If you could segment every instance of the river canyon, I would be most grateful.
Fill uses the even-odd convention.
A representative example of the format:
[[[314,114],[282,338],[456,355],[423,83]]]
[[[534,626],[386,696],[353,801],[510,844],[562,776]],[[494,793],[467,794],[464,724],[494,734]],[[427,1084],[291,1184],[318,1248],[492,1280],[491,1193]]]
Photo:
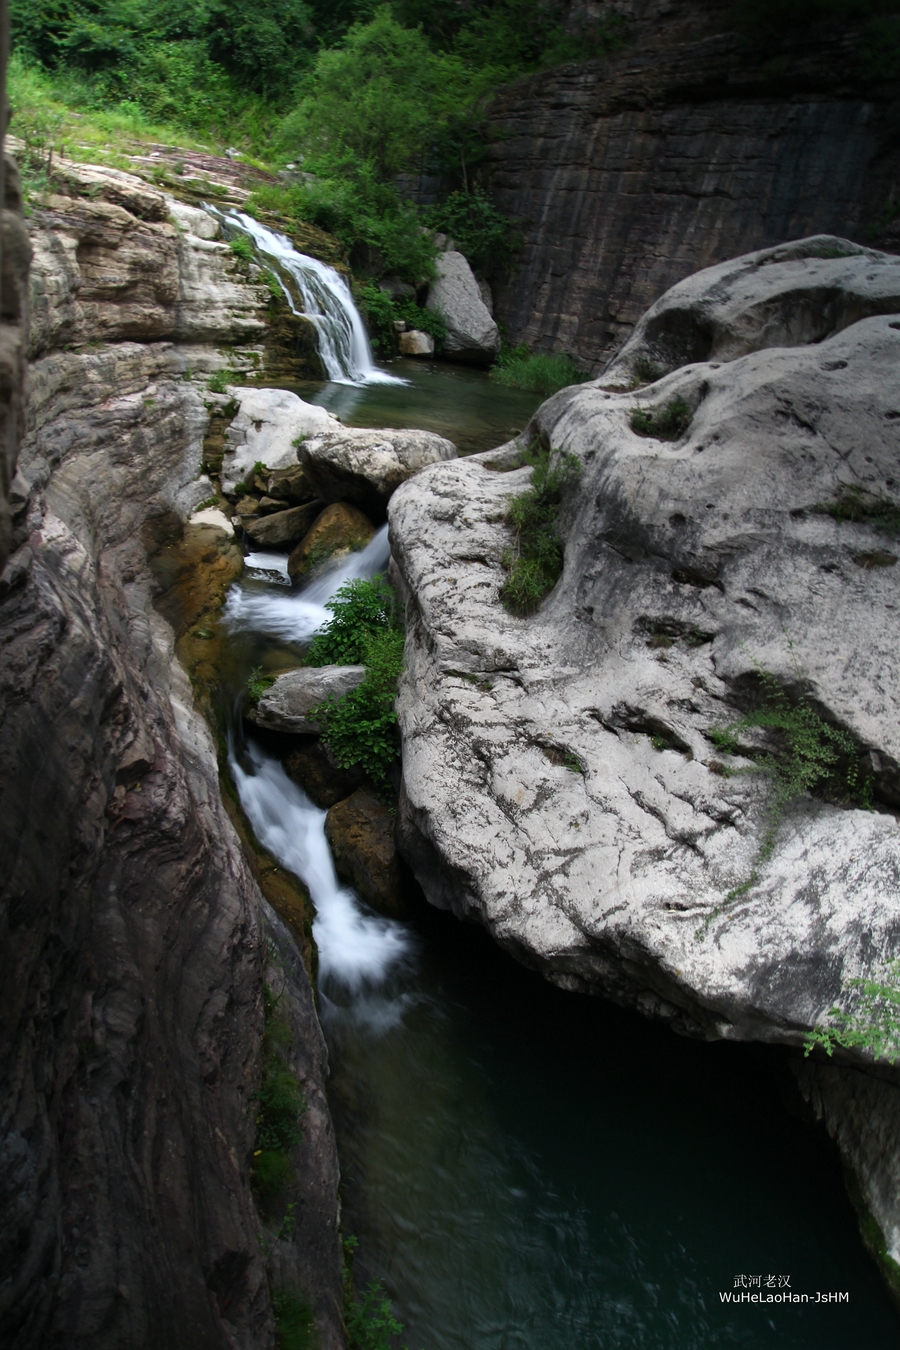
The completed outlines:
[[[386,1343],[415,1350],[895,1346],[900,1282],[900,1077],[864,1047],[804,1058],[803,1043],[855,979],[874,978],[897,956],[896,531],[900,404],[900,262],[884,207],[896,190],[895,88],[855,74],[856,31],[822,32],[788,96],[775,52],[746,53],[700,6],[635,5],[630,48],[510,84],[492,104],[492,191],[524,228],[519,273],[495,285],[494,311],[513,340],[573,355],[590,378],[547,399],[495,384],[477,364],[375,359],[333,241],[312,229],[302,241],[244,212],[246,194],[227,180],[176,195],[135,172],[65,160],[25,219],[14,161],[7,159],[2,242],[4,501],[0,595],[3,795],[0,1330],[17,1350],[62,1346],[272,1349],[284,1341],[285,1298],[303,1309],[308,1346],[345,1348],[352,1300],[375,1280],[405,1329]],[[343,584],[386,574],[404,611],[406,645],[397,705],[403,756],[378,798],[358,773],[323,759],[316,728],[279,701]],[[759,725],[714,738],[763,704],[767,680],[799,699],[847,745],[866,795],[795,794],[772,824]],[[541,452],[578,462],[560,505],[563,575],[534,615],[515,618],[500,602],[511,538],[506,512]],[[268,1196],[258,1178],[260,1096],[275,1063],[303,1096],[286,1184]],[[354,874],[334,810],[366,793],[382,859]],[[740,1292],[782,1295],[778,1303],[732,1303]]]

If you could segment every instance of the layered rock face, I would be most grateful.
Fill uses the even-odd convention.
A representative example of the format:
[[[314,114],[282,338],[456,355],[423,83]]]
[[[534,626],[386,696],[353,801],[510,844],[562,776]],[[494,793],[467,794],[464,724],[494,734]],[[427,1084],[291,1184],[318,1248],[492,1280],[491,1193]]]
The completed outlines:
[[[492,183],[497,204],[520,225],[524,243],[512,275],[498,288],[496,314],[507,324],[511,341],[568,353],[588,370],[597,371],[646,309],[670,286],[698,269],[745,251],[822,231],[867,241],[890,214],[900,180],[900,166],[894,133],[898,88],[880,77],[868,30],[824,25],[793,30],[781,41],[765,45],[724,29],[730,7],[716,3],[673,6],[635,1],[606,8],[626,17],[630,43],[614,56],[535,75],[501,91],[493,106]]]
[[[404,744],[403,848],[431,902],[483,921],[504,947],[566,988],[602,991],[697,1035],[797,1043],[839,997],[847,979],[875,973],[900,952],[897,685],[900,483],[900,260],[830,237],[742,257],[683,282],[653,307],[602,381],[564,391],[545,403],[518,444],[425,470],[396,493],[389,512],[394,553],[409,594],[407,664],[398,705]],[[713,734],[761,703],[776,686],[853,739],[876,809],[800,797],[778,820],[770,777],[753,766],[770,742],[745,731],[727,775]],[[530,482],[520,451],[537,442],[576,459],[581,473],[563,503],[564,573],[538,613],[525,620],[505,614],[498,597],[513,536],[504,519],[510,498]],[[900,1256],[900,1196],[874,1140],[900,1122],[900,1089],[879,1083],[881,1125],[871,1133],[866,1168],[854,1160],[894,1260]],[[837,1131],[840,1094],[822,1091],[816,1099]],[[628,386],[655,365],[671,373],[638,391]]]
[[[262,331],[253,287],[231,277],[228,250],[169,224],[161,195],[132,179],[103,176],[98,196],[53,198],[30,219],[35,256],[33,358],[28,374],[26,433],[13,486],[14,551],[0,581],[0,687],[2,691],[2,834],[0,1141],[0,1339],[18,1348],[148,1346],[258,1348],[275,1346],[269,1282],[296,1290],[314,1309],[322,1345],[341,1346],[336,1155],[324,1092],[325,1052],[303,966],[263,902],[220,800],[215,748],[173,652],[173,632],[153,608],[154,587],[142,538],[176,528],[210,489],[199,472],[208,415],[180,349],[164,339],[243,341]],[[289,948],[280,963],[296,1036],[294,1060],[308,1100],[295,1234],[267,1256],[250,1187],[263,1027],[262,990],[271,943]],[[219,259],[222,284],[206,314],[195,261]]]

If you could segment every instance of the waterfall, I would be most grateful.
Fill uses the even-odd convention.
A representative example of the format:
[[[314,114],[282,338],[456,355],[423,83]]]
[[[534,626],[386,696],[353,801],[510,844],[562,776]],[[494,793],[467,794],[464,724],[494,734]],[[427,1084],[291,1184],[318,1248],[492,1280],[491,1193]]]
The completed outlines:
[[[251,571],[271,574],[263,578],[276,583],[270,592],[249,591],[238,585],[231,588],[223,614],[225,625],[231,630],[253,631],[294,643],[306,644],[331,616],[324,605],[348,580],[369,576],[386,568],[390,557],[388,526],[384,524],[364,549],[350,554],[300,591],[290,590],[277,582],[286,575],[286,557],[279,559],[278,553],[252,554],[245,562]]]
[[[250,239],[260,260],[275,276],[293,313],[309,319],[317,329],[319,354],[329,380],[336,383],[355,384],[389,383],[402,385],[406,382],[381,370],[375,366],[364,323],[355,305],[346,279],[325,263],[298,252],[287,237],[270,229],[252,217],[233,209],[224,212],[205,202],[204,209],[217,220],[227,237],[241,235]]]
[[[229,764],[242,806],[260,843],[285,867],[305,881],[316,910],[313,932],[318,947],[322,995],[340,999],[342,990],[351,995],[358,1014],[386,1026],[402,1012],[403,1000],[373,996],[391,974],[400,971],[413,955],[414,945],[408,929],[401,923],[381,917],[363,906],[352,890],[339,884],[324,831],[325,815],[287,775],[278,760],[251,739],[238,750],[234,734],[229,740]],[[225,628],[266,634],[305,644],[330,616],[324,605],[346,581],[384,570],[390,556],[386,525],[365,548],[336,564],[301,592],[287,592],[280,584],[278,555],[251,555],[252,570],[270,583],[268,591],[246,590],[239,584],[232,587],[224,613]]]

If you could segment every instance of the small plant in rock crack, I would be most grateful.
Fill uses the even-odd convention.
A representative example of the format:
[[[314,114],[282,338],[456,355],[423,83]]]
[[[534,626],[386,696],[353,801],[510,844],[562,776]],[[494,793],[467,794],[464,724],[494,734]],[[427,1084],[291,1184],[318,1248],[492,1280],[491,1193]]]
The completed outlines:
[[[530,487],[510,500],[505,517],[515,534],[514,546],[501,559],[508,575],[500,591],[500,599],[507,611],[521,618],[535,611],[560,578],[563,566],[563,547],[558,535],[557,523],[563,491],[580,475],[581,465],[576,456],[545,449],[532,450],[524,452],[521,463],[533,465]]]
[[[821,1046],[830,1058],[837,1047],[860,1049],[870,1052],[874,1057],[895,1065],[900,1059],[900,959],[893,959],[884,967],[879,979],[856,978],[849,981],[844,988],[845,1001],[852,997],[851,991],[858,991],[853,1010],[834,1005],[829,1011],[830,1024],[818,1026],[806,1035],[803,1056],[808,1056],[816,1046]]]
[[[223,394],[227,391],[227,388],[230,381],[230,372],[223,368],[214,372],[209,378],[207,384],[208,388],[212,393]]]
[[[675,397],[664,408],[655,411],[645,407],[633,407],[630,417],[630,428],[639,436],[672,441],[679,439],[687,429],[692,419],[692,410],[685,400],[680,397]]]
[[[292,1041],[290,1022],[279,1010],[279,999],[267,984],[264,988],[264,1031],[262,1051],[262,1074],[260,1086],[253,1098],[257,1101],[256,1136],[252,1172],[253,1187],[265,1208],[279,1201],[292,1178],[290,1153],[302,1139],[301,1117],[307,1108],[302,1088],[289,1066],[286,1055]]]
[[[275,681],[273,676],[262,675],[261,667],[257,666],[252,669],[246,683],[247,698],[251,705],[255,706],[267,691],[271,688]]]
[[[711,729],[708,737],[724,756],[743,755],[756,760],[751,766],[735,769],[717,762],[717,771],[727,776],[757,772],[768,774],[772,785],[765,827],[750,875],[741,884],[733,888],[705,919],[697,936],[705,935],[712,920],[725,910],[730,903],[753,888],[759,880],[759,867],[771,856],[785,812],[792,803],[804,794],[814,794],[841,806],[871,807],[872,779],[861,774],[861,752],[850,734],[824,720],[802,693],[791,695],[767,669],[755,662],[763,699],[762,705],[726,727]],[[740,733],[756,729],[765,733],[769,745],[762,753],[743,747]]]
[[[842,486],[833,502],[816,504],[815,511],[832,516],[835,520],[856,523],[866,523],[881,533],[896,537],[900,534],[900,505],[856,484]]]

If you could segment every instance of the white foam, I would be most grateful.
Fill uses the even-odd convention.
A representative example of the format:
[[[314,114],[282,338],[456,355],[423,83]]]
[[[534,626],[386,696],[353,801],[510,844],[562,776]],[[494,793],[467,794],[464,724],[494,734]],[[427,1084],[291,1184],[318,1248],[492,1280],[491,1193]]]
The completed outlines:
[[[332,983],[356,995],[379,985],[412,954],[413,942],[405,926],[365,910],[353,891],[339,884],[324,830],[325,811],[317,808],[287,775],[279,762],[251,741],[240,760],[231,748],[228,759],[241,804],[261,845],[306,884],[317,913],[312,930],[318,948],[320,979],[326,989]],[[392,1015],[380,999],[373,1002],[378,1020],[390,1022]],[[394,1019],[402,1015],[402,1004],[395,1010]]]
[[[238,584],[231,589],[223,614],[226,627],[232,630],[251,630],[292,642],[305,643],[331,618],[324,605],[347,580],[369,576],[386,568],[390,555],[388,528],[385,524],[365,548],[342,559],[302,591],[286,593],[280,588],[272,593],[245,590]],[[251,554],[253,559],[279,556]]]

